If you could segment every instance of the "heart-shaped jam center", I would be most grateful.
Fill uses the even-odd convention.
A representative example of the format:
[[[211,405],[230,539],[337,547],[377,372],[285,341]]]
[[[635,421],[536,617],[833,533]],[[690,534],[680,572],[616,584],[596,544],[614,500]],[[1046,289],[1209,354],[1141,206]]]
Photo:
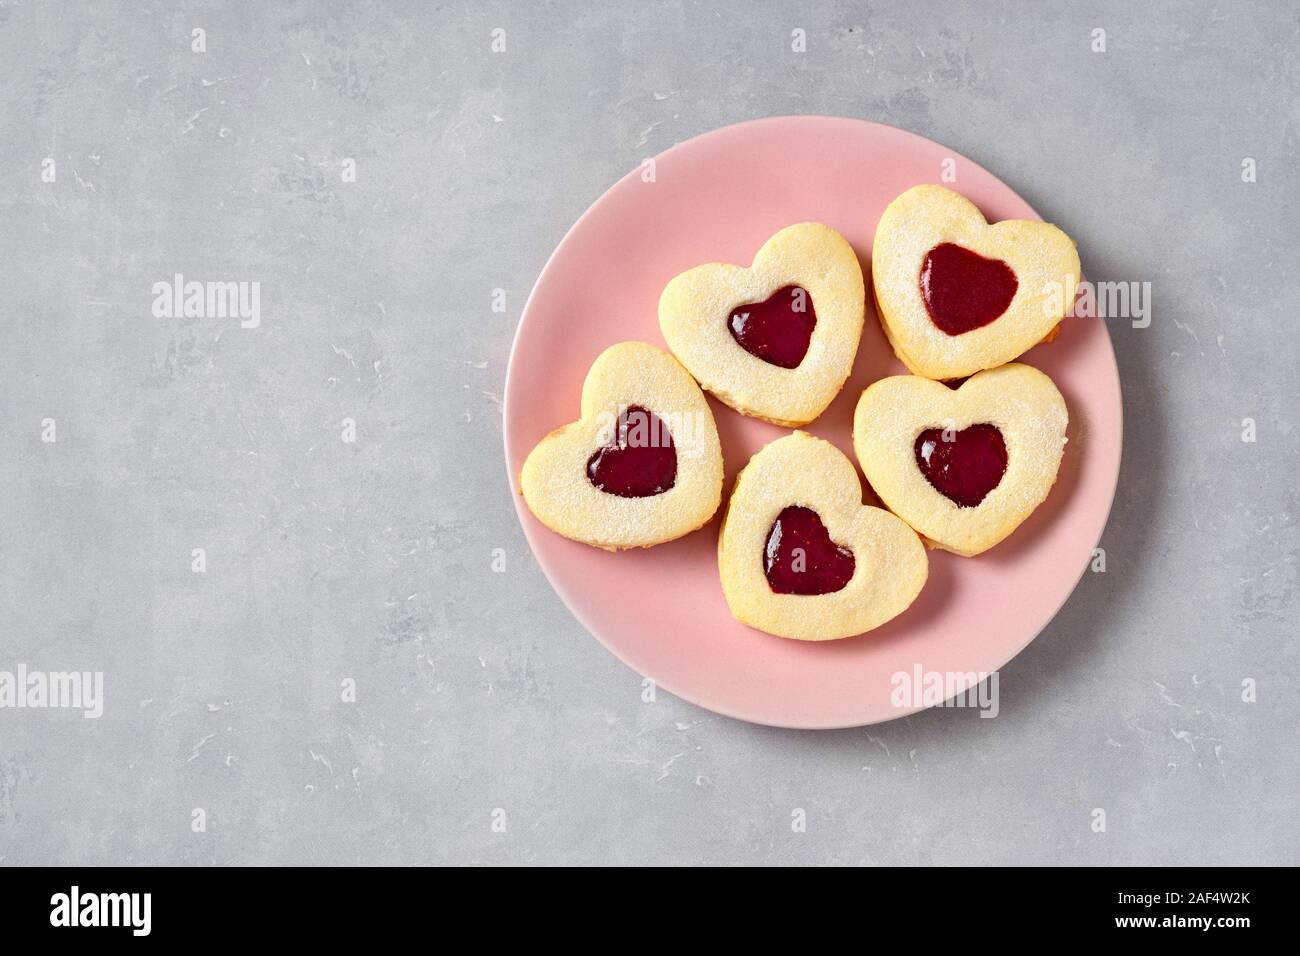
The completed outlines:
[[[815,595],[834,592],[843,589],[854,573],[855,559],[852,552],[832,541],[817,512],[803,506],[787,506],[778,516],[768,534],[764,555],[764,569],[771,591],[780,594]]]
[[[960,507],[975,507],[999,484],[1006,470],[1008,459],[1006,447],[1000,430],[992,424],[974,424],[960,431],[928,428],[916,438],[914,450],[918,467],[933,487]]]
[[[988,259],[956,244],[942,243],[929,251],[923,261],[920,276],[921,294],[931,319],[938,328],[950,336],[955,336],[989,324],[1005,312],[1019,287],[1015,272],[1004,261]]]
[[[793,369],[799,366],[807,352],[816,321],[811,295],[799,286],[789,285],[779,289],[763,302],[742,305],[733,310],[728,319],[728,327],[734,339],[747,351],[766,362],[787,369]]]
[[[633,405],[623,409],[619,416],[614,443],[601,448],[591,456],[587,463],[587,475],[592,484],[601,491],[622,497],[633,498],[647,497],[663,493],[674,486],[677,469],[677,455],[669,429],[660,418],[646,408]]]

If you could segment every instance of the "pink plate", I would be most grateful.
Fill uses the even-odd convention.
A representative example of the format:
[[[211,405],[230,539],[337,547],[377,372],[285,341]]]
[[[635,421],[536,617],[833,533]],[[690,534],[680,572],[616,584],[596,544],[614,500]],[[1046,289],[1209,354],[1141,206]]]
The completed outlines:
[[[973,560],[931,550],[929,581],[913,607],[878,630],[839,642],[807,643],[771,637],[732,619],[720,589],[716,560],[718,520],[678,541],[654,548],[613,554],[563,539],[539,524],[516,494],[516,507],[537,560],[562,599],[590,632],[626,664],[682,698],[724,715],[792,729],[858,726],[902,717],[921,708],[891,704],[892,676],[899,672],[985,673],[1003,666],[1038,634],[1066,600],[1086,568],[1109,513],[1118,477],[1122,420],[1118,373],[1109,336],[1102,320],[1067,319],[1057,341],[1031,350],[1023,359],[1052,376],[1070,408],[1069,442],[1058,482],[1045,503],[1005,542]],[[643,340],[665,349],[656,318],[659,293],[672,276],[702,262],[748,263],[767,236],[796,221],[821,221],[840,231],[857,250],[867,276],[874,230],[885,205],[910,186],[940,181],[947,169],[956,171],[952,186],[977,203],[989,219],[1040,218],[1007,185],[954,151],[908,132],[856,119],[783,116],[730,126],[677,145],[654,159],[653,176],[639,168],[614,185],[580,218],[554,252],[524,309],[510,357],[505,400],[505,452],[513,489],[527,452],[549,431],[577,418],[581,383],[590,364],[603,349],[622,340]],[[853,458],[850,421],[861,390],[876,379],[904,372],[884,337],[870,304],[853,375],[830,408],[806,430],[832,441]],[[733,477],[755,451],[787,430],[743,417],[710,398],[722,440],[729,493]]]

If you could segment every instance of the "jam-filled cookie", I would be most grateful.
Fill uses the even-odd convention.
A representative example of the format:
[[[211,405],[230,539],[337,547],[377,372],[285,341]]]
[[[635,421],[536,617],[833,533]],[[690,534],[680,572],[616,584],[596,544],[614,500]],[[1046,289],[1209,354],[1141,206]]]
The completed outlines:
[[[704,395],[686,370],[673,357],[646,343],[626,342],[610,347],[596,359],[583,384],[580,419],[549,434],[529,454],[520,473],[520,489],[532,513],[549,528],[566,537],[610,550],[653,546],[684,535],[708,522],[720,504],[724,465],[716,426]]]
[[[863,505],[861,483],[851,462],[831,443],[797,431],[761,448],[739,474],[724,518],[719,543],[719,563],[722,586],[732,614],[742,623],[780,637],[812,641],[839,639],[869,631],[901,613],[913,602],[927,579],[928,561],[921,539],[902,521],[883,509]]]
[[[865,304],[864,282],[857,256],[848,242],[836,231],[819,223],[803,223],[782,229],[763,244],[750,267],[717,263],[702,265],[674,277],[663,291],[659,305],[660,326],[670,348],[706,391],[743,414],[791,427],[811,422],[828,406],[850,374],[861,334]]]
[[[1051,338],[1075,299],[1081,267],[1075,243],[1056,226],[1039,221],[1007,220],[990,225],[972,202],[954,191],[935,185],[921,185],[904,192],[887,207],[878,225],[872,251],[873,287],[882,325],[899,359],[914,373],[932,379],[961,378],[1011,361],[1039,342]]]
[[[1047,496],[1056,479],[1066,442],[1068,414],[1064,400],[1049,376],[1027,365],[1014,363],[975,374],[954,391],[941,383],[917,376],[897,376],[879,380],[864,391],[855,410],[853,435],[856,454],[870,484],[883,502],[934,546],[965,556],[980,554],[1009,536]]]

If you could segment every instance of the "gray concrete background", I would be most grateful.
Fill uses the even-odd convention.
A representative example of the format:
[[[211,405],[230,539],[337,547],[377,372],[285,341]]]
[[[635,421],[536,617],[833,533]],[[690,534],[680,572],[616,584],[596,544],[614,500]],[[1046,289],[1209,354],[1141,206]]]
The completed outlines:
[[[5,339],[0,351],[0,668],[103,670],[105,714],[0,709],[0,863],[974,863],[1296,863],[1297,855],[1296,451],[1298,13],[1290,4],[821,4],[791,11],[781,4],[133,4],[0,2],[0,255]],[[500,399],[509,345],[524,299],[551,249],[592,200],[645,156],[729,122],[782,113],[836,113],[888,122],[942,141],[991,169],[1077,238],[1090,277],[1152,282],[1155,320],[1146,331],[1113,325],[1126,400],[1125,463],[1106,538],[1108,573],[1088,575],[1050,628],[1002,673],[1000,717],[941,710],[865,730],[806,734],[742,725],[663,695],[644,705],[639,681],[571,619],[532,560],[511,506],[501,447]],[[174,275],[261,282],[263,323],[152,317],[152,284]],[[790,51],[793,28],[807,31],[807,53]],[[1092,29],[1107,30],[1106,53],[1091,52]],[[192,29],[206,29],[207,52],[191,52]],[[195,547],[206,549],[207,573],[190,571]],[[356,419],[357,442],[341,441],[342,419]],[[1258,182],[1241,181],[1245,157],[1257,161]],[[495,288],[506,289],[507,314],[490,309]],[[1241,441],[1243,418],[1256,420],[1257,442]],[[1107,811],[1106,833],[1091,830],[1094,807]],[[496,27],[506,30],[506,53],[489,50]]]

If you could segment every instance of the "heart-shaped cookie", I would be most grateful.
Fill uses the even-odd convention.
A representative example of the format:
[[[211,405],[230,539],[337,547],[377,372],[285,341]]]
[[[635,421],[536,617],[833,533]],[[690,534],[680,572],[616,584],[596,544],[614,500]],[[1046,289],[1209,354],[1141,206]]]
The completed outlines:
[[[678,538],[708,522],[720,503],[724,467],[716,426],[704,395],[686,370],[671,356],[644,342],[626,342],[610,347],[595,360],[583,384],[580,419],[549,434],[529,453],[520,474],[520,489],[529,508],[545,525],[563,536],[610,550],[650,546]]]
[[[906,191],[887,207],[877,227],[872,252],[873,285],[881,323],[899,359],[914,373],[932,379],[961,378],[1011,361],[1039,342],[1050,338],[1074,301],[1081,267],[1075,243],[1056,226],[1039,221],[1007,220],[990,225],[973,203],[954,191],[935,185],[920,185]]]
[[[723,590],[732,614],[744,624],[781,637],[812,641],[839,639],[871,630],[901,613],[912,603],[927,579],[928,561],[921,540],[904,522],[883,509],[862,505],[862,487],[854,466],[833,444],[798,431],[770,443],[754,455],[738,476],[723,522],[719,543],[719,566]]]
[[[671,350],[705,389],[742,414],[787,426],[803,425],[815,419],[835,397],[851,371],[861,334],[865,304],[864,282],[858,259],[849,243],[836,231],[819,223],[803,223],[782,229],[763,244],[750,267],[718,263],[702,265],[674,277],[663,291],[659,305],[660,327]]]
[[[1014,363],[973,375],[956,390],[920,376],[896,376],[877,381],[864,391],[855,410],[853,437],[856,454],[870,484],[883,502],[934,546],[965,556],[977,555],[1005,539],[1045,499],[1056,479],[1065,444],[1068,413],[1064,400],[1049,376],[1027,365]]]

